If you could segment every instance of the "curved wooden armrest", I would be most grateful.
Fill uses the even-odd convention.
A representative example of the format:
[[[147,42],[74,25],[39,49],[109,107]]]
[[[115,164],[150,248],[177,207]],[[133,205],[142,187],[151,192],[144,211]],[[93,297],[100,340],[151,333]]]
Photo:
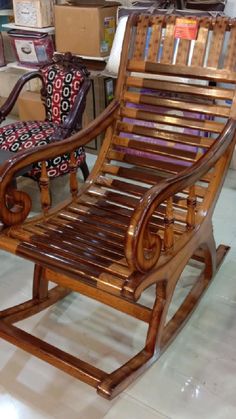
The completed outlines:
[[[0,109],[0,122],[2,122],[10,112],[15,104],[16,101],[22,89],[27,82],[35,78],[40,78],[43,84],[43,79],[41,74],[40,71],[32,71],[32,72],[24,74],[17,82],[10,94],[3,105]]]
[[[160,255],[160,240],[159,236],[151,237],[148,232],[148,224],[149,220],[156,208],[166,200],[171,197],[176,193],[192,185],[210,170],[227,149],[233,139],[236,126],[236,120],[230,118],[223,131],[210,149],[192,166],[186,169],[180,174],[174,176],[155,185],[146,192],[139,202],[131,218],[126,237],[126,241],[125,254],[129,265],[132,270],[144,272],[155,266]],[[147,244],[149,240],[149,247],[152,248],[152,256],[145,260],[144,249]]]
[[[16,191],[14,198],[19,201],[22,211],[13,214],[7,207],[6,202],[6,194],[7,188],[16,174],[26,167],[28,167],[34,163],[48,160],[64,154],[71,153],[80,147],[85,145],[102,132],[114,121],[115,113],[119,107],[119,101],[114,100],[105,110],[101,115],[92,122],[84,129],[70,137],[63,140],[53,142],[46,145],[27,150],[23,150],[15,154],[0,167],[0,220],[6,225],[11,225],[23,222],[30,210],[30,206],[28,202],[25,209],[25,203],[27,200],[23,192]]]

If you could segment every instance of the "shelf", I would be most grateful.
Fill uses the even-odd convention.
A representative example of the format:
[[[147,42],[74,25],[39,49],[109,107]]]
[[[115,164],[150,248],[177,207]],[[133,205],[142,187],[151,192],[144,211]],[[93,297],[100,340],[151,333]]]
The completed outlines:
[[[53,27],[40,28],[28,27],[16,25],[15,23],[6,23],[1,25],[3,26],[1,27],[8,29],[14,29],[27,31],[36,32],[47,33],[51,35],[55,33],[55,28]]]
[[[22,64],[21,64],[16,61],[17,62],[13,62],[9,63],[4,67],[2,67],[2,68],[6,70],[7,69],[14,69],[21,70],[34,71],[39,69],[39,67],[34,66],[34,67],[29,66]],[[0,69],[1,72],[1,67]]]
[[[2,9],[4,10],[0,10],[0,16],[13,16],[13,10],[11,9]]]

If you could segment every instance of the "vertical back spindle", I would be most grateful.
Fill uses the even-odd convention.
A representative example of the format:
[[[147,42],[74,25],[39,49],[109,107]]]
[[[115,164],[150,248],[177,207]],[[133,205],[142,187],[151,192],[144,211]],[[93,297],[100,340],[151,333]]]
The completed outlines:
[[[42,167],[41,174],[39,182],[41,199],[41,205],[43,213],[46,214],[48,211],[51,205],[51,201],[49,187],[49,178],[47,172],[46,166],[46,162],[44,160],[42,163]]]
[[[73,200],[77,195],[78,191],[78,187],[77,174],[77,167],[75,154],[73,151],[70,155],[70,161],[69,165],[70,175],[70,190]]]
[[[186,219],[188,229],[193,229],[195,226],[195,213],[197,201],[196,198],[195,187],[193,184],[189,189],[189,195],[187,199],[187,221]]]
[[[174,243],[174,220],[173,203],[173,199],[172,197],[167,199],[166,212],[164,220],[164,224],[165,228],[164,233],[164,249],[168,251],[169,250],[173,247]]]

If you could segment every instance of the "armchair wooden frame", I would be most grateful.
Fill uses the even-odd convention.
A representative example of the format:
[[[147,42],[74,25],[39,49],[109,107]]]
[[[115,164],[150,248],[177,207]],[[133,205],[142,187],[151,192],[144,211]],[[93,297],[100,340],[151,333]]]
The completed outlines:
[[[198,24],[198,34],[190,54],[191,40],[181,38],[176,48],[175,35],[176,16],[134,15],[129,18],[124,41],[115,99],[99,117],[83,130],[67,139],[38,149],[18,153],[0,168],[0,215],[3,226],[0,236],[0,248],[35,263],[32,299],[0,312],[0,336],[6,340],[96,388],[99,394],[109,399],[114,397],[159,357],[181,329],[191,314],[219,268],[230,247],[221,244],[216,250],[212,224],[212,215],[235,147],[236,110],[235,106],[236,62],[236,21],[228,18],[192,18]],[[15,323],[43,310],[67,295],[71,290],[81,293],[148,324],[147,336],[142,350],[112,373],[108,373],[55,347],[18,328]],[[8,208],[6,198],[8,187],[16,173],[37,161],[42,162],[41,185],[42,214],[33,218],[29,217],[31,205],[29,196],[23,191],[11,191],[14,207]],[[45,160],[70,152],[71,160],[70,185],[71,199],[50,209],[49,183]],[[105,140],[94,168],[85,184],[78,188],[73,154],[76,148],[86,144],[105,130]],[[189,292],[171,318],[167,318],[174,292],[184,269],[193,260],[199,265],[199,273]],[[143,292],[154,285],[153,308],[148,307],[139,302]],[[57,285],[48,291],[49,280]],[[207,81],[213,81],[215,85],[210,87]],[[224,55],[224,41],[228,44]]]
[[[31,71],[21,76],[12,90],[9,96],[0,109],[0,123],[3,122],[10,113],[15,105],[20,94],[26,84],[32,80],[37,79],[41,80],[42,86],[40,92],[42,101],[46,111],[46,91],[47,87],[41,70],[55,64],[60,67],[64,71],[70,71],[72,69],[76,69],[80,71],[83,77],[83,81],[78,94],[76,97],[75,101],[64,122],[59,124],[52,136],[50,141],[58,141],[68,137],[74,132],[82,130],[82,119],[86,104],[86,100],[87,94],[91,86],[91,81],[89,78],[89,74],[90,74],[85,65],[82,58],[74,56],[69,52],[63,54],[58,53],[53,56],[52,60],[43,66],[38,70]],[[85,160],[80,166],[85,180],[88,177],[89,171]]]

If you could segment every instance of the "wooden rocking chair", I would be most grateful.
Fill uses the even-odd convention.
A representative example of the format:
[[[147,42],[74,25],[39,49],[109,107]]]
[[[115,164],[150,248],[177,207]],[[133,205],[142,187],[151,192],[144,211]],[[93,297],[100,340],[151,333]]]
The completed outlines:
[[[186,32],[181,34],[183,22],[172,16],[131,15],[128,22],[124,41],[115,99],[101,115],[82,131],[61,142],[18,153],[2,166],[0,176],[1,221],[0,248],[34,262],[33,295],[31,300],[0,312],[0,336],[6,340],[96,388],[99,394],[107,398],[114,397],[158,358],[180,330],[214,276],[228,250],[227,246],[220,245],[216,250],[212,225],[212,214],[226,174],[235,145],[236,111],[235,85],[236,81],[236,21],[228,18],[190,18],[187,24],[196,35],[196,40],[186,39]],[[76,291],[134,317],[148,324],[147,338],[142,350],[114,372],[107,373],[22,330],[13,324],[46,308],[70,292]],[[45,161],[66,153],[70,153],[70,181],[71,199],[54,208],[50,208],[49,181]],[[41,193],[42,215],[30,219],[31,200],[25,192],[8,188],[17,172],[36,162],[41,162]],[[94,168],[84,185],[78,189],[74,151],[86,144],[105,130],[105,140]],[[189,293],[171,318],[167,318],[174,291],[182,272],[190,262],[199,266],[199,274]],[[152,285],[155,290],[153,308],[147,307],[140,300],[143,292]],[[48,291],[48,281],[58,284]],[[8,208],[8,192],[14,205]]]

